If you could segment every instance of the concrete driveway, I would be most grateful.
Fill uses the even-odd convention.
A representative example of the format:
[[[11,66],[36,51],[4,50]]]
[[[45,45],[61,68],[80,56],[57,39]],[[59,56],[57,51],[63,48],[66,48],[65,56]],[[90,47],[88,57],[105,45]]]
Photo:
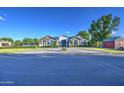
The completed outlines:
[[[81,48],[67,48],[67,51],[64,53],[70,53],[68,54],[74,53],[87,54],[105,54],[105,52],[100,51],[90,50],[86,49],[88,50]]]
[[[99,54],[97,55],[102,54],[107,54],[105,52],[92,50],[86,50],[82,48],[65,48],[68,50],[64,51],[61,51],[62,48],[46,48],[42,49],[34,50],[31,51],[19,52],[16,54],[42,54],[47,53],[51,53],[55,54],[53,53],[64,54]]]
[[[124,57],[111,56],[95,55],[77,55],[61,54],[55,53],[57,54],[47,54],[43,53],[45,54],[1,54],[0,57],[0,85],[13,85],[11,86],[20,85],[27,85],[31,86],[33,85],[38,86],[42,85],[49,86],[47,85],[54,86],[69,86],[67,85],[76,86],[100,86],[113,85],[111,86],[120,85],[124,85]]]

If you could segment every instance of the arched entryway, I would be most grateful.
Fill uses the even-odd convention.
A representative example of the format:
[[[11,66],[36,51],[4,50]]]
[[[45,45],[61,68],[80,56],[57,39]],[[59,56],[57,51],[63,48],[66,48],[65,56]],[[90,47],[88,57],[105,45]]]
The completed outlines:
[[[62,47],[69,47],[69,37],[63,35],[59,37],[59,46]]]
[[[76,40],[74,40],[74,45],[77,46],[78,45],[78,41]]]
[[[67,45],[65,44],[67,44],[66,40],[62,40],[61,43],[61,47],[66,47]]]
[[[43,40],[43,44],[44,46],[48,44],[47,43],[46,40]]]

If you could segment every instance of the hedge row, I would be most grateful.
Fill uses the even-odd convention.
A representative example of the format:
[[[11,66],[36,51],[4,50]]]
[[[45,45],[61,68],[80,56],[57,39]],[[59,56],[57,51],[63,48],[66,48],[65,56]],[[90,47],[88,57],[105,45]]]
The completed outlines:
[[[0,47],[0,49],[6,49],[19,48],[38,48],[40,47],[38,46],[14,46],[10,47]],[[39,48],[58,48],[58,46],[43,46],[41,47]],[[77,46],[69,46],[72,47],[88,47],[86,46],[79,45]]]
[[[6,49],[19,48],[38,48],[38,46],[13,46],[11,47],[0,47],[0,49]]]
[[[38,48],[40,47],[38,46],[14,46],[10,47],[0,47],[0,49],[6,49],[19,48]],[[43,46],[41,47],[39,48],[57,48],[59,46]]]
[[[39,48],[58,48],[58,46],[42,46]]]
[[[70,47],[87,47],[87,45],[78,45],[74,46],[74,45]]]

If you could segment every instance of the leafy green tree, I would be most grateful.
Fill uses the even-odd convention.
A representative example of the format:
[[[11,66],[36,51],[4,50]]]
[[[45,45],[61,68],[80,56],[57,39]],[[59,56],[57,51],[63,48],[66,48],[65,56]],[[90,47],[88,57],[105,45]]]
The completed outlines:
[[[39,44],[39,39],[35,38],[34,37],[33,42],[34,44],[38,46]]]
[[[33,38],[25,38],[22,40],[23,44],[32,45],[39,45],[39,40],[37,38],[31,39]]]
[[[80,31],[79,33],[78,31],[78,36],[82,36],[81,37],[86,39],[89,40],[89,32],[87,31]]]
[[[57,45],[56,46],[57,42],[55,41],[53,41],[51,45],[52,47],[56,47]]]
[[[22,41],[21,40],[17,40],[14,42],[14,46],[21,46],[22,45]]]
[[[8,41],[12,43],[15,41],[11,38],[7,37],[3,37],[1,38],[0,39],[1,40]]]
[[[93,20],[91,24],[91,26],[89,30],[90,36],[90,44],[91,46],[95,46],[95,45],[99,38],[98,39],[98,34],[97,29],[98,31],[97,27],[97,23]]]
[[[32,43],[32,39],[30,38],[25,38],[22,40],[23,44],[24,44],[28,45]]]
[[[117,31],[118,29],[118,27],[120,23],[120,17],[115,16],[113,17],[112,18],[112,14],[107,14],[109,15],[104,15],[96,20],[97,21],[92,21],[89,31],[91,39],[92,44],[94,47],[96,43],[98,46],[98,43],[104,42],[103,41],[111,36],[113,31]]]

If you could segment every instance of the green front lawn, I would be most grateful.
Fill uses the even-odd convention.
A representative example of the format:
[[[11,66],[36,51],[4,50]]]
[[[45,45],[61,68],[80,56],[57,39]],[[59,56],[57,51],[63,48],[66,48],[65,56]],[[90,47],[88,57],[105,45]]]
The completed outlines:
[[[38,49],[32,48],[13,48],[11,49],[0,49],[0,53],[11,53],[22,52],[27,51],[36,50]]]
[[[21,52],[32,51],[36,51],[49,50],[49,48],[13,48],[9,49],[0,49],[0,54],[9,53],[16,53]],[[108,53],[119,54],[124,54],[124,51],[114,50],[114,49],[100,48],[94,48],[88,47],[90,48],[86,47],[81,48],[83,47],[79,48],[82,49],[89,50],[100,51]]]
[[[50,48],[12,48],[8,49],[0,49],[0,54],[2,54],[6,53],[4,54],[9,53],[16,53],[20,52],[33,51],[31,52],[36,51],[49,51]]]
[[[113,49],[103,48],[83,48],[81,49],[93,50],[100,51],[108,53],[119,54],[124,54],[124,51],[117,50]]]

